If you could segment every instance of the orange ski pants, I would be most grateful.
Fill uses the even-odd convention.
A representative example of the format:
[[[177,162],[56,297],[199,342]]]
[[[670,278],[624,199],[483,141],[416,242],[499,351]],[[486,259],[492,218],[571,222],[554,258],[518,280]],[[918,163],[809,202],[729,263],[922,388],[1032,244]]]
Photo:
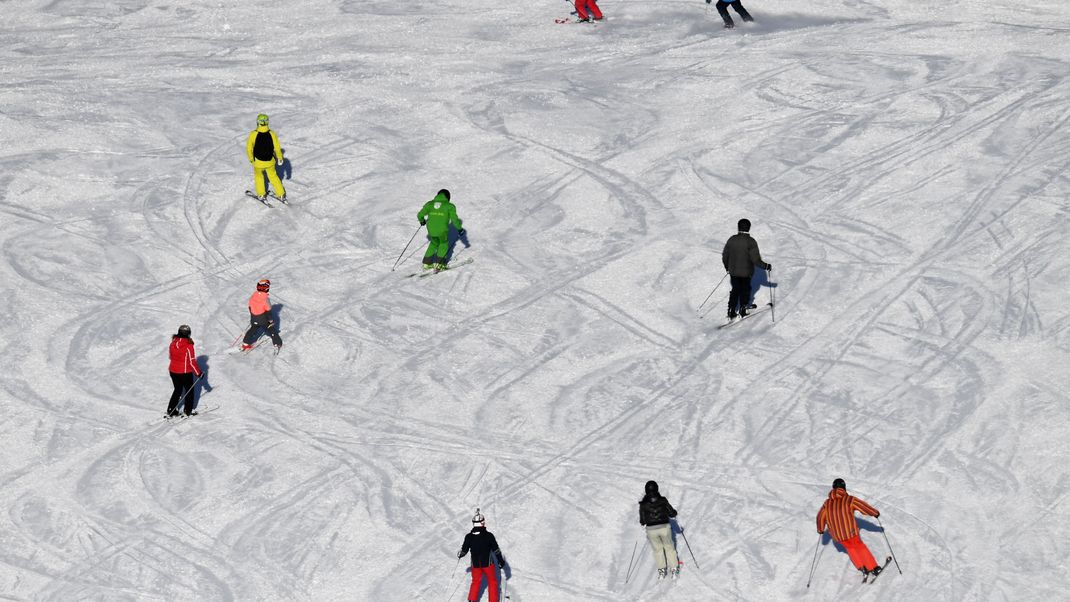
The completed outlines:
[[[859,569],[871,570],[879,566],[867,547],[862,541],[859,534],[846,540],[839,542],[846,550],[855,567]]]

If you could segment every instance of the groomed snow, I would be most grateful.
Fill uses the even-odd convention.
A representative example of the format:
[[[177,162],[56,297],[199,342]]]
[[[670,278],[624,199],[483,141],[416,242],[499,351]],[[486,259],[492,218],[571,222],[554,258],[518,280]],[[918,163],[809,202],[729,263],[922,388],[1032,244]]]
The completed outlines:
[[[745,1],[758,22],[726,32],[702,1],[601,0],[608,21],[594,26],[553,24],[570,9],[558,1],[227,0],[24,0],[4,3],[0,39],[0,409],[0,600],[432,600],[463,600],[468,578],[454,556],[478,506],[512,566],[511,602],[594,600],[1044,600],[1065,598],[1070,581],[1070,392],[1070,204],[1070,6],[1063,0],[906,2],[887,0]],[[877,508],[900,566],[864,588],[844,553],[819,542],[813,517],[836,476]],[[440,188],[449,188],[470,234],[472,264],[431,278],[412,278],[423,246],[390,271],[416,226],[416,210]],[[756,296],[776,310],[721,330],[726,285],[699,308],[722,275],[720,248],[745,216],[773,271]],[[635,506],[652,477],[676,507],[691,547],[679,582],[657,583]],[[243,147],[258,112],[267,112],[290,161],[292,206],[267,210],[242,194],[253,183]],[[166,351],[171,332],[187,322],[209,372],[198,418],[175,424],[160,421],[170,393]],[[226,353],[247,322],[246,300],[261,277],[270,277],[286,347],[281,352]],[[863,521],[863,538],[881,559],[889,549],[875,522]]]

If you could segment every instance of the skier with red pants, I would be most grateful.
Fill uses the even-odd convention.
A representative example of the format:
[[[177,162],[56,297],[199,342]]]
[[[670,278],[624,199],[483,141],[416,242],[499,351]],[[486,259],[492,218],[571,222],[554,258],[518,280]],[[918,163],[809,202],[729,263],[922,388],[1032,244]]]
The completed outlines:
[[[865,544],[861,540],[856,520],[854,516],[855,511],[877,518],[880,514],[875,508],[860,499],[848,494],[843,478],[836,478],[833,483],[833,487],[817,515],[817,533],[824,533],[827,526],[832,539],[844,547],[854,565],[865,575],[877,576],[882,570]]]
[[[191,328],[187,325],[181,325],[178,329],[177,334],[173,335],[169,348],[169,372],[174,388],[168,406],[166,415],[168,418],[178,416],[178,404],[184,401],[184,412],[186,416],[195,415],[193,390],[195,382],[194,375],[199,379],[202,375],[202,371],[197,361],[193,342],[191,338]]]
[[[492,554],[497,560],[498,566],[505,570],[506,562],[499,547],[494,535],[485,529],[485,518],[478,509],[473,517],[473,530],[466,535],[458,555],[459,559],[471,551],[471,570],[472,580],[467,599],[470,602],[478,602],[482,580],[486,577],[489,596],[489,602],[499,602],[499,585],[496,568],[491,560]]]
[[[580,21],[599,21],[603,19],[603,15],[595,0],[575,0],[575,7],[577,16]]]

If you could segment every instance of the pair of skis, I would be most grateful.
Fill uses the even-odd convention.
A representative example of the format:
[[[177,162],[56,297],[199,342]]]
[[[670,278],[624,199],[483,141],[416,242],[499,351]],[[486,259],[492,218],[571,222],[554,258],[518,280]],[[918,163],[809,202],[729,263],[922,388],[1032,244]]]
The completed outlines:
[[[892,556],[887,556],[884,564],[879,567],[881,569],[876,574],[866,573],[863,579],[862,584],[873,583],[885,570],[892,561],[893,560]]]
[[[732,325],[743,321],[753,316],[761,313],[773,307],[773,303],[771,302],[764,306],[756,308],[748,312],[746,315],[730,319],[716,328],[718,329],[723,329]]]
[[[449,271],[471,263],[474,261],[474,257],[469,257],[452,265],[450,265],[443,269],[428,269],[415,272],[406,275],[406,278],[414,278],[412,277],[424,278],[445,271]]]
[[[289,201],[285,198],[276,196],[274,192],[270,192],[263,198],[257,195],[253,192],[247,189],[244,194],[256,200],[268,208],[274,208],[275,206],[269,202],[268,203],[267,196],[285,205],[289,205]]]

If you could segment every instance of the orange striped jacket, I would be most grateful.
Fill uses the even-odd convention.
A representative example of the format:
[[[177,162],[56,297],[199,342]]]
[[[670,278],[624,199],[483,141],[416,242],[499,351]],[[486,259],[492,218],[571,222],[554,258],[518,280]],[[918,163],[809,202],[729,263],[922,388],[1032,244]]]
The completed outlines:
[[[879,513],[875,508],[863,501],[850,495],[843,489],[833,488],[817,515],[817,531],[822,534],[827,526],[833,539],[838,543],[858,535],[858,528],[854,515],[855,511],[878,518]]]

